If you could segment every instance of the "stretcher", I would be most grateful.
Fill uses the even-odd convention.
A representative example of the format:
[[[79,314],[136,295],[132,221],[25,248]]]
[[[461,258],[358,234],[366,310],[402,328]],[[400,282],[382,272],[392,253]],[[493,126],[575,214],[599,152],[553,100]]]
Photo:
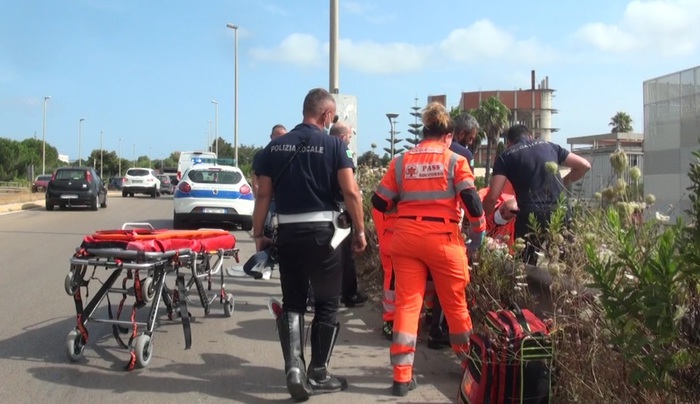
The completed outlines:
[[[202,305],[205,315],[209,314],[213,303],[217,300],[223,307],[224,315],[229,318],[233,313],[235,303],[233,294],[226,292],[222,268],[224,259],[232,258],[239,260],[235,237],[226,231],[217,229],[203,229],[191,231],[169,230],[157,230],[147,223],[125,223],[120,230],[104,230],[85,237],[70,260],[70,269],[65,279],[66,294],[73,297],[76,310],[76,327],[69,332],[66,341],[66,350],[69,360],[76,361],[82,357],[89,335],[86,325],[90,322],[111,324],[114,337],[121,347],[129,350],[130,356],[126,370],[147,367],[153,352],[153,334],[161,301],[165,304],[170,321],[177,315],[182,322],[186,350],[191,347],[190,313],[187,308],[188,303]],[[89,297],[89,284],[92,279],[102,284],[93,297],[84,305],[81,289],[85,289],[85,298]],[[119,319],[127,298],[133,299],[130,319]],[[107,318],[99,318],[95,313],[105,297],[107,301]],[[109,295],[119,294],[123,296],[114,315]],[[137,321],[137,310],[148,307],[147,321]],[[212,293],[212,277],[220,273],[220,288]],[[104,282],[95,276],[99,268],[111,272]],[[175,286],[171,290],[166,284],[166,280],[175,277]],[[191,296],[193,286],[196,290],[196,298]],[[124,274],[121,284],[116,282]],[[206,277],[207,283],[206,290],[203,281]],[[127,343],[123,338],[128,335]]]

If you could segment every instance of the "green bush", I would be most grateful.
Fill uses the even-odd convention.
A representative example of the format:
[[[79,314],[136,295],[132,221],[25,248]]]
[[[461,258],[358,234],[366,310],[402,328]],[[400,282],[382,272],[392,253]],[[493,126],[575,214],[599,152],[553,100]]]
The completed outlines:
[[[473,263],[471,284],[468,291],[471,313],[478,328],[486,311],[497,309],[511,301],[552,317],[555,325],[553,336],[556,346],[555,389],[553,403],[673,403],[696,402],[700,391],[700,229],[696,224],[700,222],[700,153],[696,152],[688,174],[692,184],[689,190],[692,207],[687,213],[691,221],[689,226],[680,221],[672,225],[667,224],[668,217],[661,212],[650,214],[655,200],[653,195],[643,195],[640,170],[627,168],[627,156],[621,150],[611,155],[611,162],[615,170],[614,186],[601,190],[595,201],[563,200],[546,229],[533,224],[532,229],[542,242],[538,267],[552,275],[552,284],[546,296],[531,296],[524,280],[527,268],[516,259],[523,246],[522,240],[517,240],[512,253],[488,239]],[[359,270],[374,290],[381,290],[381,268],[376,248],[376,235],[372,234],[370,198],[385,170],[359,167],[358,178],[363,191],[370,249],[358,260]],[[567,208],[572,219],[567,227],[564,219]]]

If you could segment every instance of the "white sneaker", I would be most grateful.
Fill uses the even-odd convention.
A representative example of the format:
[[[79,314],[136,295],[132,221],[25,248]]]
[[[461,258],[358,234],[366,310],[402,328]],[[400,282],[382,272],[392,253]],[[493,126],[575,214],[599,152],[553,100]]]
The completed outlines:
[[[272,269],[268,268],[263,269],[262,278],[263,280],[267,280],[271,279],[271,277]]]

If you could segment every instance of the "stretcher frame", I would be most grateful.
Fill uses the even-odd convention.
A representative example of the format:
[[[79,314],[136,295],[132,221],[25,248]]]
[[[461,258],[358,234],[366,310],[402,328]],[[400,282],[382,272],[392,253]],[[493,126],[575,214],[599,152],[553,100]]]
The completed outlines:
[[[92,247],[76,248],[76,253],[70,260],[70,269],[64,281],[66,293],[73,297],[76,309],[76,327],[68,333],[65,346],[68,359],[74,363],[82,357],[89,335],[86,326],[89,321],[111,324],[115,339],[121,347],[129,350],[130,357],[125,369],[130,370],[146,367],[152,358],[154,331],[161,299],[167,308],[168,318],[172,320],[176,311],[182,323],[186,350],[191,347],[190,313],[187,309],[187,302],[202,305],[206,316],[210,313],[212,304],[218,299],[226,317],[232,316],[235,303],[233,294],[226,292],[223,269],[224,260],[230,258],[240,260],[234,239],[233,248],[218,248],[215,252],[204,249],[180,248],[158,252],[125,249],[113,247],[99,248]],[[94,279],[103,284],[87,304],[83,304],[81,288],[85,288],[86,296],[89,296],[89,281]],[[135,298],[130,320],[120,320],[119,315],[128,296]],[[113,316],[109,294],[122,294],[117,315]],[[124,223],[122,230],[142,228],[153,231],[153,227],[148,223]],[[105,298],[107,299],[108,318],[96,318],[95,313]],[[136,311],[150,304],[147,321],[136,321]],[[113,271],[104,282],[94,276],[98,267]],[[212,276],[220,274],[220,287],[215,293],[207,294],[212,288]],[[171,290],[166,285],[167,274],[175,274],[175,288]],[[189,295],[193,285],[197,290],[197,300],[191,299]],[[126,271],[121,287],[115,287],[116,280]],[[185,281],[184,269],[189,269],[190,277]],[[127,343],[122,338],[123,334],[130,334]],[[201,282],[207,277],[207,291]],[[128,280],[132,280],[133,287],[127,287]],[[92,267],[92,273],[88,276],[88,267]]]

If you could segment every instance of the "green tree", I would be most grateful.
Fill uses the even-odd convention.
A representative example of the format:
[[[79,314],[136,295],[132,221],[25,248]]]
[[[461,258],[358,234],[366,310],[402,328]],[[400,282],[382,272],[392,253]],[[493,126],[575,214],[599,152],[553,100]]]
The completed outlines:
[[[478,109],[473,111],[473,115],[477,120],[481,128],[486,134],[487,146],[485,169],[485,181],[488,185],[490,178],[490,171],[492,160],[492,151],[493,145],[497,143],[501,135],[509,123],[510,111],[501,101],[498,97],[494,96],[481,102]]]
[[[363,165],[371,167],[378,167],[382,166],[382,161],[380,157],[373,151],[367,151],[358,157],[357,161],[358,165]]]
[[[633,132],[632,120],[630,116],[625,112],[619,111],[612,117],[609,124],[612,128],[610,133],[626,133]]]
[[[420,108],[418,105],[418,98],[415,98],[415,105],[411,108],[412,112],[409,114],[414,117],[414,123],[407,125],[411,128],[407,131],[412,134],[414,138],[407,138],[406,141],[410,143],[410,146],[403,146],[408,149],[415,147],[422,139],[422,129]]]

